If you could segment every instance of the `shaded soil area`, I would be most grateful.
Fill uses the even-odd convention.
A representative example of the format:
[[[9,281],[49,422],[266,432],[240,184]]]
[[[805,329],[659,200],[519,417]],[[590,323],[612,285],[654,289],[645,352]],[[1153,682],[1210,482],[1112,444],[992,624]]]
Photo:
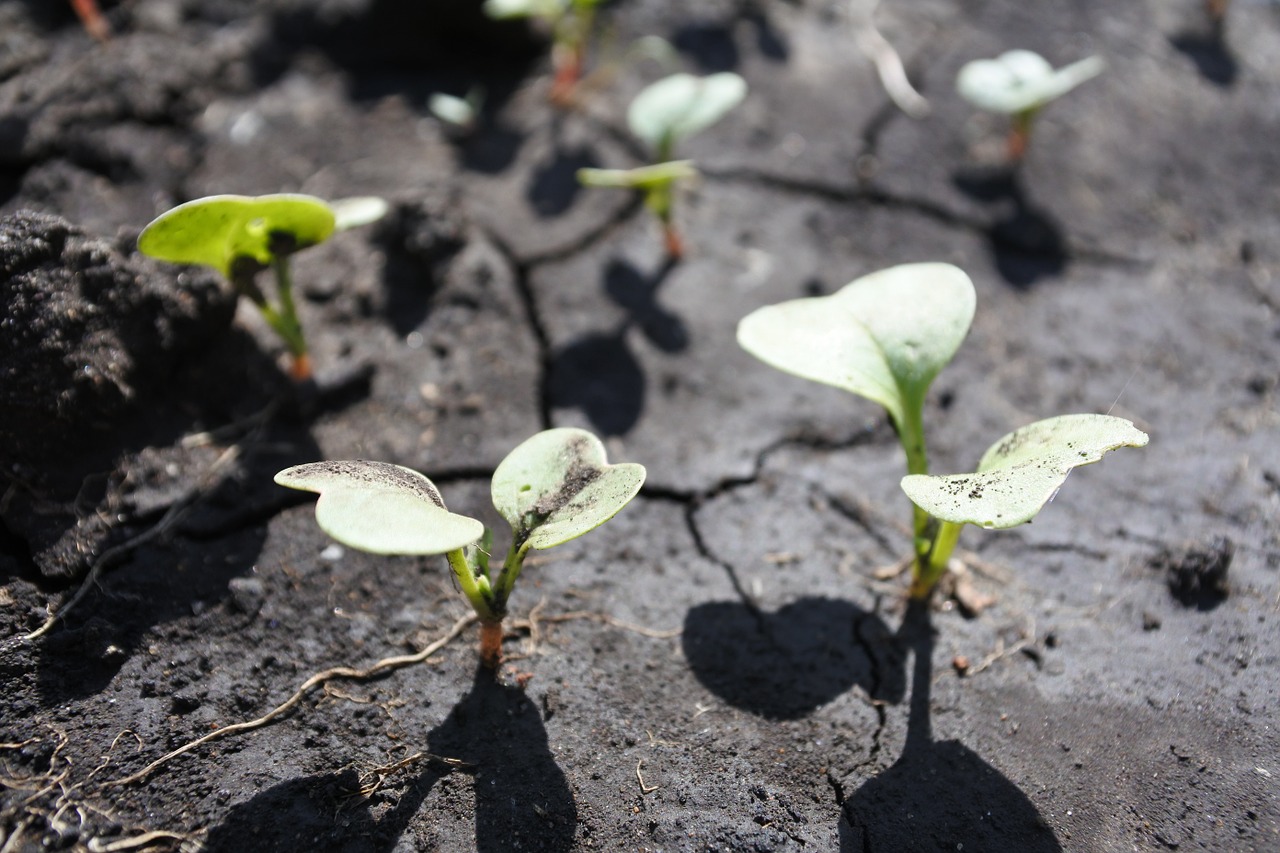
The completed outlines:
[[[1215,28],[1198,0],[1026,4],[1017,0],[906,0],[882,4],[805,0],[617,0],[604,6],[590,76],[574,109],[552,108],[547,34],[519,23],[492,24],[473,0],[101,0],[113,37],[96,43],[62,2],[0,1],[0,850],[687,851],[1272,851],[1280,848],[1280,147],[1280,4],[1238,0]],[[1109,412],[1136,421],[1152,442],[1079,472],[1031,526],[962,536],[966,570],[926,607],[906,605],[906,580],[885,571],[910,550],[902,452],[882,412],[868,402],[771,371],[737,348],[735,324],[757,306],[832,291],[866,272],[909,261],[950,261],[974,278],[979,302],[971,336],[933,386],[926,413],[935,470],[966,471],[996,437],[1033,420],[1067,412]],[[476,629],[442,559],[372,556],[336,546],[316,527],[311,499],[272,484],[281,467],[324,459],[380,459],[426,472],[451,508],[505,530],[489,501],[489,477],[511,447],[548,426],[584,426],[604,438],[611,460],[643,462],[649,477],[638,499],[597,532],[530,558],[513,596],[501,673],[477,671]],[[140,228],[171,205],[207,194],[285,192],[386,198],[389,216],[298,255],[293,270],[318,376],[301,387],[286,378],[280,341],[213,273],[154,262],[134,250]],[[638,198],[576,185],[577,168],[638,166],[646,154],[626,129],[625,105],[644,85],[674,70],[739,72],[750,88],[742,106],[679,150],[702,171],[676,204],[689,252],[674,262]],[[1062,64],[1099,53],[1109,69],[1042,112],[1025,162],[1006,167],[1002,119],[975,113],[953,93],[959,66],[1019,46]],[[859,38],[872,25],[896,48],[930,112],[912,119],[889,101]],[[315,673],[423,652],[409,664],[318,684],[266,725],[221,735],[152,767],[170,751],[276,709]],[[460,135],[429,113],[430,94],[485,91],[479,127]],[[626,52],[647,34],[675,45],[671,67]]]

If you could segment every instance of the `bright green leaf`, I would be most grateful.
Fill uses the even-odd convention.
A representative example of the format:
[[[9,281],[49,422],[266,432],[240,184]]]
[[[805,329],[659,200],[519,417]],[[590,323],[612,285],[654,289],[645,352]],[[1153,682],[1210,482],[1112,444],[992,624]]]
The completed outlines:
[[[730,72],[724,72],[701,77],[679,72],[649,85],[633,99],[628,112],[628,122],[632,132],[662,156],[668,156],[671,146],[717,122],[745,98],[747,87],[742,77]]]
[[[139,251],[149,256],[176,263],[200,264],[212,267],[229,277],[233,263],[238,257],[249,257],[265,267],[273,258],[272,241],[280,236],[287,236],[290,252],[323,242],[334,232],[335,216],[330,206],[318,198],[296,194],[276,194],[257,197],[221,195],[197,199],[178,206],[163,214],[148,225],[138,238]]]
[[[1148,436],[1126,419],[1104,415],[1078,414],[1045,419],[1021,428],[1003,437],[984,454],[976,473],[941,476],[911,475],[902,480],[902,488],[916,505],[938,519],[955,523],[972,523],[988,528],[1008,528],[1030,521],[1055,494],[1073,468],[1099,461],[1106,452],[1123,446],[1142,447],[1148,443]]]
[[[968,332],[975,308],[975,293],[969,277],[956,267],[936,262],[896,266],[859,278],[831,296],[800,299],[758,309],[739,322],[737,340],[745,350],[776,369],[840,388],[880,403],[900,425],[907,410],[918,407],[935,375],[948,363]]]
[[[1015,114],[1039,108],[1100,73],[1106,66],[1100,57],[1090,57],[1056,70],[1042,57],[1032,51],[1014,50],[1005,53],[995,59],[973,61],[962,67],[957,77],[957,89],[961,96],[978,108],[996,113]]]
[[[389,463],[364,461],[339,461],[304,464],[281,471],[275,477],[275,482],[286,487],[320,493],[316,508],[316,520],[321,529],[338,541],[353,548],[378,554],[432,555],[459,549],[480,539],[485,531],[482,522],[447,511],[438,491],[430,480],[416,471]]]
[[[514,449],[500,464],[492,480],[493,505],[512,527],[516,542],[543,549],[558,545],[582,535],[609,520],[637,494],[645,478],[645,467],[634,463],[608,465],[603,444],[590,433],[580,429],[560,428],[538,433]]]

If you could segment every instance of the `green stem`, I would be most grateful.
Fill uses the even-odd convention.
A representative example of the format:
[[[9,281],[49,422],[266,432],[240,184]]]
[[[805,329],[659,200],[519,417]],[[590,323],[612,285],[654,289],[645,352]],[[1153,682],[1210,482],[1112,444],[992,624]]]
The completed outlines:
[[[295,304],[292,293],[292,284],[287,255],[279,255],[272,258],[272,267],[276,275],[280,309],[278,314],[274,311],[269,314],[264,308],[264,315],[285,342],[291,354],[296,358],[304,357],[307,353],[307,348],[300,323],[297,317]],[[276,319],[272,323],[272,314]]]
[[[901,443],[906,455],[908,473],[925,475],[929,473],[928,460],[923,427],[923,406],[922,401],[913,400],[904,396],[903,418],[895,423]],[[932,519],[925,511],[913,505],[913,530],[914,548],[918,561],[927,555],[930,548],[930,538]]]
[[[913,599],[922,599],[927,598],[936,584],[946,571],[964,524],[944,521],[939,524],[927,554],[918,556],[915,564],[910,594]]]
[[[530,548],[527,542],[518,543],[513,541],[492,588],[492,596],[495,611],[500,614],[505,613],[506,604],[515,582],[521,572],[524,560]]]
[[[482,621],[500,621],[506,609],[496,605],[487,578],[478,578],[468,563],[463,549],[456,549],[446,553],[447,559],[464,594]]]

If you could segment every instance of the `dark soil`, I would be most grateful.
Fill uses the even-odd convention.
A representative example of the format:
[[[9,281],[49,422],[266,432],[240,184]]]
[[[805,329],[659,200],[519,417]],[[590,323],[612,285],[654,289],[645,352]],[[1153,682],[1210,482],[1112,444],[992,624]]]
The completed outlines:
[[[1018,0],[900,0],[874,15],[933,109],[918,121],[893,108],[856,41],[848,3],[811,0],[616,0],[601,14],[612,52],[649,33],[669,38],[689,71],[737,70],[752,88],[743,107],[684,147],[704,172],[676,209],[690,252],[674,264],[636,198],[576,187],[576,168],[639,163],[623,117],[629,97],[664,71],[645,63],[618,69],[569,112],[549,107],[547,43],[528,27],[488,23],[475,0],[103,0],[114,38],[96,44],[62,1],[0,0],[0,674],[0,850],[181,850],[1078,851],[1280,850],[1280,146],[1280,4],[1239,0],[1216,31],[1197,0],[1022,2]],[[873,405],[769,370],[736,347],[735,323],[759,305],[825,292],[887,265],[927,259],[961,265],[979,290],[974,331],[930,394],[931,449],[937,471],[965,470],[1002,433],[1053,413],[1107,411],[1135,420],[1153,440],[1078,473],[1032,526],[963,535],[969,573],[929,607],[906,607],[905,580],[878,573],[908,551],[901,450]],[[531,559],[514,594],[501,673],[477,671],[474,624],[423,662],[372,678],[332,680],[266,726],[217,739],[164,763],[140,781],[114,784],[196,737],[268,713],[314,673],[425,649],[467,612],[442,559],[380,558],[334,546],[314,523],[311,498],[271,483],[279,468],[322,459],[376,458],[424,471],[454,510],[496,522],[487,480],[509,448],[551,425],[585,426],[605,438],[611,459],[645,463],[650,478],[638,499],[598,532]],[[291,385],[278,340],[213,274],[150,262],[132,249],[140,227],[173,204],[210,193],[383,195],[392,214],[297,256],[295,273],[318,374],[314,384]],[[1044,111],[1022,168],[1004,169],[1002,122],[973,112],[952,91],[959,65],[1013,47],[1036,49],[1058,65],[1098,52],[1109,70]],[[475,84],[488,92],[482,126],[470,137],[448,132],[425,109],[431,92],[464,93]]]

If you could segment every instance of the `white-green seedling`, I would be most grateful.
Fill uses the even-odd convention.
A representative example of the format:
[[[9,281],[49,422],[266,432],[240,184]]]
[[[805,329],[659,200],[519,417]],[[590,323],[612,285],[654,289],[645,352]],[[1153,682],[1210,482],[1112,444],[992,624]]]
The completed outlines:
[[[1012,50],[994,59],[972,61],[963,66],[957,76],[957,90],[962,97],[977,108],[1010,116],[1012,124],[1008,144],[1010,159],[1017,162],[1025,152],[1035,117],[1044,106],[1101,73],[1106,63],[1099,57],[1090,57],[1056,70],[1040,55],[1028,50]]]
[[[553,36],[552,59],[555,74],[548,98],[555,104],[562,106],[571,105],[586,62],[587,51],[594,28],[596,10],[603,0],[486,0],[482,9],[488,16],[497,20],[527,18],[541,21],[551,29]]]
[[[529,550],[551,548],[581,536],[608,521],[637,494],[645,479],[645,467],[634,463],[607,464],[605,449],[597,437],[581,429],[561,428],[541,432],[519,445],[498,465],[491,482],[492,504],[512,529],[512,541],[500,568],[490,571],[492,534],[479,520],[449,512],[435,485],[421,473],[388,463],[361,461],[311,463],[279,471],[274,480],[282,486],[320,493],[315,515],[320,528],[344,545],[378,554],[445,555],[462,591],[481,620],[480,657],[485,666],[496,669],[501,659],[502,622],[506,614],[508,599]]]
[[[222,194],[194,200],[171,209],[147,225],[138,238],[138,248],[143,254],[173,263],[208,265],[224,275],[239,294],[249,298],[284,342],[292,358],[291,373],[295,380],[307,380],[312,373],[308,350],[293,300],[289,256],[328,239],[335,231],[375,221],[386,213],[387,205],[382,199],[367,197],[328,203],[312,196],[297,194],[275,194],[255,197]],[[270,301],[256,282],[257,274],[268,267],[273,270],[277,282],[276,301]]]
[[[483,102],[483,92],[478,86],[468,91],[466,97],[459,97],[443,93],[434,93],[428,100],[428,110],[439,120],[461,134],[469,134],[476,128]]]
[[[584,186],[625,188],[643,192],[646,206],[658,219],[663,229],[666,248],[670,257],[679,258],[683,253],[683,242],[674,224],[672,212],[675,184],[698,174],[691,160],[672,161],[677,143],[716,123],[744,100],[748,86],[738,74],[723,72],[703,77],[682,73],[671,75],[646,87],[632,101],[628,110],[628,124],[633,134],[643,142],[652,153],[652,165],[631,169],[580,169],[577,177]]]
[[[975,309],[975,292],[969,277],[956,267],[938,262],[897,266],[859,278],[832,295],[794,300],[756,310],[740,322],[736,336],[744,350],[781,371],[849,391],[878,403],[887,410],[906,455],[908,475],[902,485],[913,502],[914,558],[912,596],[926,598],[948,566],[961,528],[967,522],[998,529],[1028,522],[1053,495],[1072,468],[1098,461],[1104,452],[1123,446],[1144,446],[1148,437],[1124,419],[1100,415],[1071,415],[1039,422],[1009,434],[984,455],[976,474],[930,478],[922,417],[925,398],[932,381],[953,356],[967,334]]]

